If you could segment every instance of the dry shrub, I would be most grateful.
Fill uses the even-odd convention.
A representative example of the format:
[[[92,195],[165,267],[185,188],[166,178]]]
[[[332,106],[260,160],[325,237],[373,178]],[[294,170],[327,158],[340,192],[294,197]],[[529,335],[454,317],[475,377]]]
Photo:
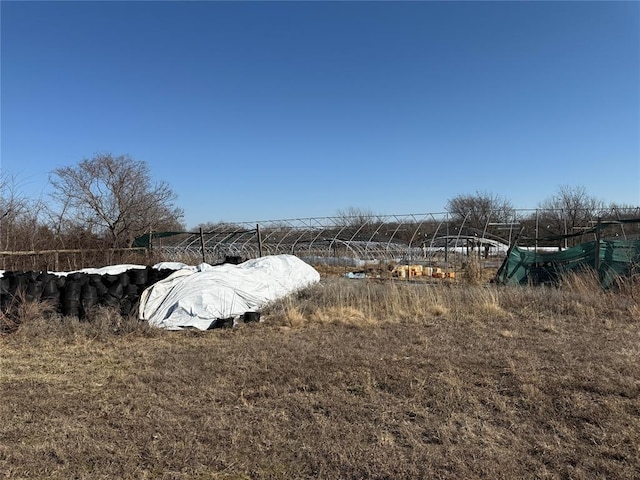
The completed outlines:
[[[336,324],[342,324],[357,327],[371,326],[379,323],[360,309],[353,307],[330,306],[328,308],[316,310],[310,319],[321,324],[327,324],[331,323]]]
[[[588,270],[570,271],[563,274],[560,280],[561,288],[565,291],[588,296],[602,290],[601,284],[597,272],[589,268]]]
[[[506,315],[505,311],[501,306],[497,289],[494,287],[488,287],[486,288],[481,288],[475,289],[474,301],[477,309],[480,314],[486,317],[498,317]]]
[[[638,302],[640,299],[640,273],[634,273],[630,275],[623,277],[618,277],[615,282],[615,289],[620,293],[625,296],[632,298]]]
[[[340,278],[327,279],[297,295],[275,303],[267,309],[270,314],[269,322],[296,327],[312,324],[342,323],[364,326],[403,322],[423,323],[426,319],[436,317],[478,321],[499,318],[511,318],[532,319],[544,323],[549,331],[554,330],[552,319],[559,316],[592,319],[602,317],[627,321],[638,320],[640,310],[636,288],[632,286],[604,291],[597,280],[591,273],[569,275],[559,286],[500,286],[493,284],[482,285],[408,282],[404,281],[386,281],[356,280]]]
[[[314,287],[300,293],[298,297],[290,296],[273,303],[265,310],[264,321],[274,325],[279,325],[294,328],[298,328],[310,325],[343,324],[354,326],[362,326],[372,324],[371,318],[366,314],[365,304],[349,292],[332,288]],[[337,302],[329,300],[332,295],[342,299]]]
[[[43,327],[58,316],[54,305],[46,302],[28,301],[22,293],[19,293],[12,298],[11,302],[0,315],[0,333],[9,333],[13,334],[22,330],[42,330]]]
[[[560,298],[556,303],[558,312],[563,314],[588,318],[596,318],[601,316],[616,317],[632,312],[640,299],[637,294],[637,290],[633,286],[632,279],[618,279],[610,288],[604,289],[601,284],[598,274],[593,270],[585,270],[577,272],[568,272],[562,276],[558,291]]]
[[[353,326],[366,326],[386,324],[397,322],[421,323],[432,317],[446,317],[450,315],[476,320],[488,317],[508,316],[501,304],[501,298],[498,288],[494,286],[467,286],[444,284],[413,283],[400,281],[391,281],[381,282],[365,280],[331,279],[304,291],[296,297],[289,297],[274,303],[267,308],[266,321],[276,324],[297,327],[307,324],[345,324]]]
[[[307,324],[308,322],[304,315],[301,312],[299,308],[291,306],[290,308],[283,309],[279,317],[275,315],[276,321],[271,323],[277,324],[281,324],[288,327],[295,328],[301,327]]]
[[[430,305],[427,310],[427,313],[437,317],[445,316],[450,313],[450,311],[446,306],[437,303]]]
[[[452,315],[457,318],[476,321],[488,318],[494,318],[508,316],[501,304],[501,298],[498,288],[493,286],[466,285],[441,291],[442,297],[441,302],[447,305]]]
[[[425,285],[408,285],[403,282],[381,282],[364,280],[333,279],[308,289],[301,299],[304,303],[300,304],[301,313],[317,323],[346,323],[352,325],[360,324],[364,325],[379,322],[389,322],[424,317],[432,305],[438,305],[437,295],[434,295],[432,287]]]
[[[640,321],[640,305],[636,304],[634,304],[629,307],[629,311],[630,319],[637,322]]]
[[[81,339],[106,341],[127,335],[139,335],[150,337],[162,334],[162,330],[150,326],[147,321],[139,321],[134,311],[128,316],[122,316],[117,308],[101,306],[94,307],[82,318],[61,315],[55,305],[47,302],[29,301],[17,298],[15,303],[5,312],[0,315],[0,333],[9,334],[13,341],[45,342],[50,340],[57,341],[74,342]]]
[[[464,268],[464,279],[466,283],[473,285],[478,285],[483,282],[483,274],[481,265],[478,259],[474,257],[470,257]]]
[[[150,326],[148,322],[139,320],[136,314],[137,310],[133,309],[129,315],[122,315],[117,308],[102,306],[97,306],[92,309],[84,320],[72,319],[68,324],[74,326],[79,334],[93,339],[104,340],[125,335],[133,335],[154,336],[160,333],[162,330]]]

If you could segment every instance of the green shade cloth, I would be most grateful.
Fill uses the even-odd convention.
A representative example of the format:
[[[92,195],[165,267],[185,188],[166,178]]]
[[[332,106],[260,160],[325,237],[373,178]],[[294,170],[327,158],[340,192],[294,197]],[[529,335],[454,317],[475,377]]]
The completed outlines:
[[[617,278],[630,276],[639,271],[640,265],[640,240],[601,240],[584,243],[562,251],[552,252],[533,251],[515,246],[511,249],[496,276],[497,283],[506,285],[529,284],[555,284],[561,276],[568,272],[577,272],[587,270],[597,270],[600,281],[603,288],[608,288],[615,283]]]

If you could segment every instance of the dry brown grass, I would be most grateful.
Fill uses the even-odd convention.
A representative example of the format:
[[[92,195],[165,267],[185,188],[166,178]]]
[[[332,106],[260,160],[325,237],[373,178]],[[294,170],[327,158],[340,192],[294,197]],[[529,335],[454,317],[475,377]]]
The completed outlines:
[[[424,478],[459,479],[640,479],[640,313],[637,284],[615,294],[588,286],[586,279],[565,282],[564,288],[500,288],[484,285],[435,285],[332,279],[272,306],[263,313],[264,322],[232,330],[166,332],[149,328],[133,319],[121,319],[110,311],[95,312],[91,323],[59,318],[30,306],[15,332],[0,339],[0,477],[16,479],[311,479],[409,479]]]

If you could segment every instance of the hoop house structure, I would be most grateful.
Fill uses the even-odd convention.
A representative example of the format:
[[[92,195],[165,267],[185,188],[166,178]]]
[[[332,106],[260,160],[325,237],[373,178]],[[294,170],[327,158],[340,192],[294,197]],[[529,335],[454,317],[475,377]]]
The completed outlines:
[[[589,235],[596,218],[572,232],[559,232],[563,235],[552,235],[540,225],[543,212],[536,210],[514,211],[513,218],[506,222],[501,218],[488,215],[481,224],[471,225],[465,217],[443,213],[303,218],[253,222],[221,223],[209,231],[191,232],[153,232],[137,239],[136,245],[150,248],[169,261],[220,263],[233,259],[242,260],[268,255],[292,254],[310,263],[355,266],[390,263],[413,263],[450,265],[463,264],[472,256],[489,261],[495,259],[499,264],[516,240],[519,246],[535,249],[564,248],[557,238],[567,243],[566,236]],[[638,237],[637,226],[628,225],[608,234],[614,237]]]

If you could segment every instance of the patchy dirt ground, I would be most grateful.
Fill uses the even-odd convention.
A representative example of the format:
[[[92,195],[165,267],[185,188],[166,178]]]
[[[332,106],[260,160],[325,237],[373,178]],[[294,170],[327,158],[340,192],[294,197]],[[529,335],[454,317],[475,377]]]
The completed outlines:
[[[6,478],[93,479],[232,479],[459,478],[640,479],[640,309],[632,297],[536,290],[530,293],[480,289],[417,289],[355,281],[338,281],[321,285],[266,312],[265,322],[231,330],[171,332],[153,330],[137,324],[117,325],[114,319],[96,319],[91,323],[55,322],[32,318],[13,334],[0,339],[0,471]]]

